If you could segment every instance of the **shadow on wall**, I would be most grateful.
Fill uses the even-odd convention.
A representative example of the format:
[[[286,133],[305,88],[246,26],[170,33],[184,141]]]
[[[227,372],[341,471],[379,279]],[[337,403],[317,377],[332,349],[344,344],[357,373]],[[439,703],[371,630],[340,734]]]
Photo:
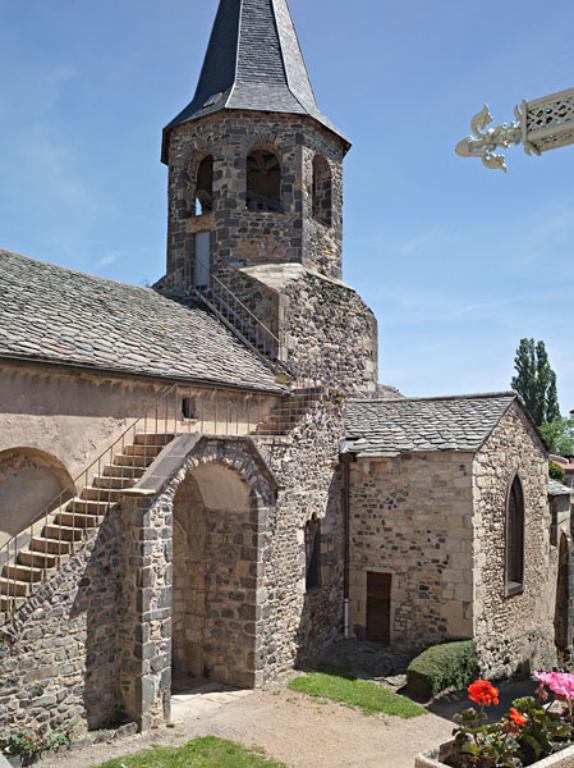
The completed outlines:
[[[173,627],[172,643],[174,684],[183,690],[192,681],[206,680],[241,687],[253,687],[255,679],[254,669],[257,568],[258,505],[249,486],[237,472],[217,462],[210,462],[194,467],[179,487],[174,500]]]
[[[67,686],[72,698],[69,702],[71,715],[80,716],[84,710],[89,730],[105,727],[114,727],[125,723],[118,684],[119,644],[120,621],[119,614],[122,593],[120,577],[120,563],[119,544],[121,533],[119,525],[120,516],[109,512],[97,533],[95,542],[84,571],[75,574],[77,590],[70,612],[70,632],[66,640],[66,667],[79,669],[77,685],[73,687]]]
[[[18,447],[0,453],[0,548],[7,541],[30,525],[41,512],[56,499],[62,491],[73,487],[73,481],[65,466],[52,455],[32,448]],[[74,495],[71,489],[66,498]]]
[[[329,488],[326,515],[321,521],[320,536],[320,562],[318,567],[310,561],[316,553],[313,546],[305,548],[302,554],[303,571],[307,576],[306,589],[296,639],[298,649],[295,662],[295,668],[307,668],[311,660],[327,645],[342,638],[344,628],[344,531],[343,508],[341,503],[342,483],[340,467],[334,474]],[[316,573],[309,573],[310,567]]]

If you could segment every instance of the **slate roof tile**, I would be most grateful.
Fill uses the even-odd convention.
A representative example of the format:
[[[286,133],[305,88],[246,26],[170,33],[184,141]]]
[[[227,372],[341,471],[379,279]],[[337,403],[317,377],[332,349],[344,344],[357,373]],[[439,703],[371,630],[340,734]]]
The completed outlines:
[[[220,0],[218,9],[196,92],[192,101],[166,128],[166,136],[173,127],[221,110],[234,109],[309,115],[340,136],[340,132],[320,110],[313,91],[287,0]],[[166,159],[164,140],[164,161]]]
[[[435,398],[365,399],[348,401],[345,416],[346,440],[350,450],[360,457],[366,458],[403,452],[451,451],[475,452],[479,449],[517,397],[514,392]]]
[[[271,370],[245,347],[210,313],[196,305],[185,305],[178,301],[162,296],[151,289],[119,283],[33,260],[27,257],[0,250],[0,357],[22,357],[155,377],[197,381],[276,392],[280,389]]]
[[[574,489],[569,487],[554,479],[550,477],[548,487],[550,496],[559,496],[574,495]]]

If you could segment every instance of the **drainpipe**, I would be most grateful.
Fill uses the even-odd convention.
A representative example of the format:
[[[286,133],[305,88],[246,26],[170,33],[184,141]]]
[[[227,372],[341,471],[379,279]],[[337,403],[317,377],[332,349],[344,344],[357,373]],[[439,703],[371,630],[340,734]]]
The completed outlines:
[[[342,455],[343,479],[343,504],[344,526],[344,638],[349,640],[350,632],[349,624],[350,568],[350,509],[351,503],[350,482],[350,464],[356,458],[349,454]]]

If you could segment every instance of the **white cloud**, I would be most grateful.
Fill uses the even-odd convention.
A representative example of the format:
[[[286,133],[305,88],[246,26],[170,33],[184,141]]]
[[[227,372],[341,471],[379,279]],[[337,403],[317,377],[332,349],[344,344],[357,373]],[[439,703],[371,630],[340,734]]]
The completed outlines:
[[[119,251],[112,251],[106,254],[105,254],[96,261],[94,265],[94,269],[98,270],[103,269],[112,265],[122,258],[124,256],[123,252]]]

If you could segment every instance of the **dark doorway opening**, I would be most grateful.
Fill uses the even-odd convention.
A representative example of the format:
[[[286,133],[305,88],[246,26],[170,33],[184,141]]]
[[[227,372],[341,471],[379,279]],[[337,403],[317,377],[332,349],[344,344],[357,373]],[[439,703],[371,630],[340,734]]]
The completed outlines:
[[[367,640],[389,646],[391,638],[391,599],[392,575],[373,572],[367,572]]]

